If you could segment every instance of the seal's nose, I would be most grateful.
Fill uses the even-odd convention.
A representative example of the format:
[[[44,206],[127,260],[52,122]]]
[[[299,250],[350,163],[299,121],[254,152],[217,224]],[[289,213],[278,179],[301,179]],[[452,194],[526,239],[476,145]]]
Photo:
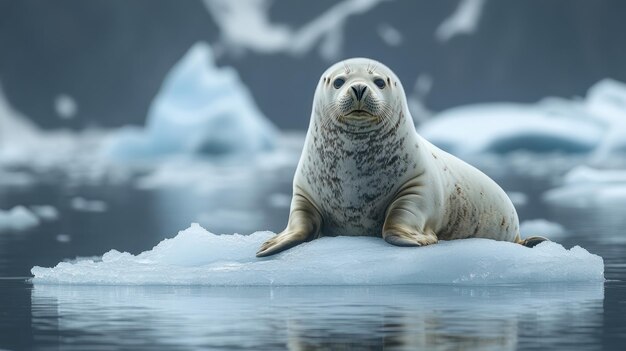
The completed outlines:
[[[362,99],[367,88],[367,86],[363,84],[355,84],[351,86],[351,88],[354,93],[357,100],[358,101],[360,101]]]

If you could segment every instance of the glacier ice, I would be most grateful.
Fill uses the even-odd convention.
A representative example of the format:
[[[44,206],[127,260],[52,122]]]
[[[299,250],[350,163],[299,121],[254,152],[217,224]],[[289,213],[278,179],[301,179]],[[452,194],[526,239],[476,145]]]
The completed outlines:
[[[150,106],[145,129],[133,127],[127,127],[111,136],[105,147],[105,153],[117,159],[146,158],[171,154],[232,155],[247,155],[274,149],[277,130],[262,114],[254,102],[249,92],[240,80],[235,70],[228,67],[219,68],[214,63],[210,46],[202,41],[195,44],[171,70],[166,77],[159,92]]]
[[[255,253],[261,243],[275,234],[268,232],[256,232],[250,235],[216,235],[208,232],[196,224],[181,232],[176,237],[162,241],[152,249],[136,255],[112,250],[104,254],[100,260],[83,260],[75,262],[62,262],[53,268],[32,267],[33,283],[132,285],[207,285],[211,286],[276,285],[376,285],[399,284],[454,284],[481,285],[544,282],[604,281],[604,259],[577,246],[568,250],[553,242],[545,242],[531,249],[512,243],[480,239],[469,239],[445,242],[421,248],[405,248],[389,245],[379,238],[367,237],[326,237],[309,242],[268,258],[256,258]]]
[[[458,154],[494,153],[499,154],[520,150],[525,150],[538,153],[557,152],[590,154],[594,160],[601,161],[613,153],[626,151],[626,84],[614,80],[606,79],[592,85],[584,99],[575,99],[547,98],[535,104],[503,103],[492,103],[463,106],[444,111],[435,116],[420,127],[420,134],[435,144],[451,152]]]

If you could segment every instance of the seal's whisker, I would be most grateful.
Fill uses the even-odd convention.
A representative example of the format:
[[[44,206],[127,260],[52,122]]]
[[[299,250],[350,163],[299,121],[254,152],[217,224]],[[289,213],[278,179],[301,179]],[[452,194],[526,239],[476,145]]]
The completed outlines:
[[[325,129],[329,127],[332,122],[332,121],[336,119],[341,120],[341,115],[339,110],[339,106],[335,102],[331,102],[326,105],[323,109],[323,114],[321,124],[320,126]]]

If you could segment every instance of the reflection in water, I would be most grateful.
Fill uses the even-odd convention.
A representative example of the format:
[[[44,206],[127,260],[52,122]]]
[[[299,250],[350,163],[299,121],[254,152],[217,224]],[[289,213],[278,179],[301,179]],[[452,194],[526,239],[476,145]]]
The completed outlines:
[[[604,293],[601,283],[597,284],[511,286],[497,287],[422,286],[298,287],[242,287],[236,288],[153,286],[69,286],[35,285],[32,291],[32,322],[35,336],[44,343],[60,343],[64,349],[83,349],[88,345],[127,347],[138,349],[157,346],[190,348],[277,349],[306,350],[329,349],[405,349],[418,350],[449,349],[510,350],[521,346],[536,347],[550,339],[550,346],[582,347],[594,341],[575,331],[601,325]]]

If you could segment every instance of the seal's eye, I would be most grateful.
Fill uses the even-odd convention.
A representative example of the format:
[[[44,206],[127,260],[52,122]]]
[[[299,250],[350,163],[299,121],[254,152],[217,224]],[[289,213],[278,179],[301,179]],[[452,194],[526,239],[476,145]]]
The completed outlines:
[[[386,85],[385,81],[383,79],[379,78],[378,78],[374,80],[374,82],[378,88],[383,89]]]
[[[333,83],[333,86],[337,89],[341,87],[345,82],[345,80],[341,78],[336,78]]]

